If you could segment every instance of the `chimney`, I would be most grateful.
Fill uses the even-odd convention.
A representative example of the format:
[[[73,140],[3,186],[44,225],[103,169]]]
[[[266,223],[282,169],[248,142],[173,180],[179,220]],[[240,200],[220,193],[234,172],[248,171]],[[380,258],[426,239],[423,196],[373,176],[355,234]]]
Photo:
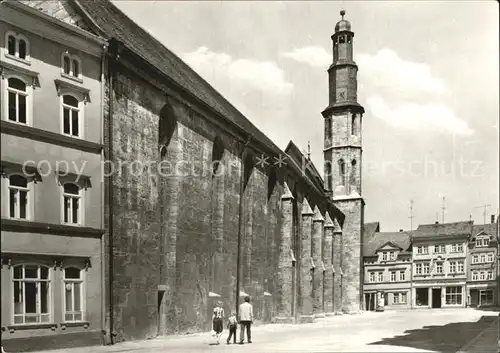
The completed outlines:
[[[435,221],[436,226],[438,224],[440,223],[437,221]]]
[[[495,216],[493,213],[491,216],[491,222],[492,224],[495,223]]]
[[[399,232],[403,232],[403,229],[399,229]]]

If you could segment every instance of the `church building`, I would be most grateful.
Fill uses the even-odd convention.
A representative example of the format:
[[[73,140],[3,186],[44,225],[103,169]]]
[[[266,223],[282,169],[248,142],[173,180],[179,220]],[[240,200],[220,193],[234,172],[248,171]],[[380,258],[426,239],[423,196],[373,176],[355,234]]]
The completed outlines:
[[[57,71],[56,81],[86,102],[67,109],[79,112],[86,134],[62,138],[43,132],[59,124],[58,120],[33,128],[4,129],[12,114],[2,108],[2,165],[9,165],[12,150],[3,139],[35,139],[39,133],[57,145],[72,145],[89,152],[93,161],[102,160],[102,174],[85,173],[92,191],[85,200],[91,226],[72,228],[59,226],[65,219],[45,218],[50,212],[37,211],[36,219],[54,231],[49,240],[61,244],[56,255],[46,249],[21,246],[26,237],[40,238],[30,221],[2,211],[2,244],[11,244],[7,254],[2,246],[2,344],[7,352],[78,345],[107,344],[166,335],[209,330],[214,302],[223,301],[225,312],[236,311],[244,296],[250,296],[256,323],[287,322],[291,323],[312,322],[318,317],[363,311],[363,280],[362,262],[364,203],[362,195],[362,124],[364,109],[357,101],[357,66],[353,59],[354,35],[343,11],[331,37],[333,54],[329,72],[329,100],[318,119],[324,119],[324,169],[321,173],[291,140],[283,151],[190,67],[107,0],[27,1],[8,0],[0,2],[0,13],[16,14],[17,22],[0,15],[0,45],[3,51],[10,51],[10,32],[26,44],[54,41],[54,23],[60,22],[66,33],[72,29],[79,41],[76,47],[66,51],[67,42],[53,46],[62,60],[46,62]],[[37,267],[37,281],[42,283],[47,298],[58,298],[71,292],[71,310],[52,301],[45,307],[18,295],[19,283],[30,291],[32,278],[20,278],[12,268],[11,260]],[[23,27],[23,19],[39,15],[51,29],[43,32]],[[13,91],[2,76],[2,106],[22,108],[7,92]],[[43,81],[40,86],[26,93],[35,101],[55,88]],[[65,53],[88,61],[65,74]],[[2,66],[33,75],[20,61],[2,57]],[[62,276],[67,257],[81,273],[78,278]],[[45,60],[44,47],[32,45],[29,57],[37,62]],[[18,321],[14,307],[39,321]],[[41,121],[43,106],[34,110],[29,122]],[[62,198],[47,199],[44,208],[59,207]],[[78,287],[80,316],[76,316],[75,283],[83,283]],[[65,77],[81,67],[83,79]],[[6,229],[4,220],[16,219],[16,229]],[[61,131],[64,136],[66,111],[61,107]],[[86,40],[92,48],[91,55],[84,54]],[[47,274],[40,269],[43,264],[53,265]],[[10,202],[2,191],[2,208]],[[17,155],[20,166],[28,156]],[[33,174],[40,173],[35,164]],[[61,156],[74,156],[62,151]]]

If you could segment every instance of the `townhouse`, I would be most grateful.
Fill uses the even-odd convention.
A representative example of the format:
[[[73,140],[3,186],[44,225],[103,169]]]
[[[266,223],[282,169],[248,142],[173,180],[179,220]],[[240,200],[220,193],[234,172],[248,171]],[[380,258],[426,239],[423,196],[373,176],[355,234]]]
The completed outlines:
[[[406,232],[401,231],[399,232],[377,232],[370,236],[363,246],[364,264],[364,302],[365,310],[370,311],[385,309],[396,309],[409,308],[411,305],[411,265],[412,255],[410,249],[410,234]]]
[[[491,224],[474,225],[472,229],[472,235],[468,243],[467,264],[467,305],[473,307],[485,307],[498,305],[498,291],[497,287],[498,277],[498,263],[497,259],[498,253],[498,219],[495,223],[494,216],[492,216]]]
[[[106,43],[100,38],[74,25],[75,17],[67,13],[61,2],[45,2],[39,6],[54,6],[62,21],[18,1],[2,1],[0,5],[0,48],[1,156],[1,304],[2,345],[8,351],[27,351],[34,348],[42,349],[47,342],[62,347],[70,342],[100,343],[103,320],[101,315],[104,295],[102,266],[103,202],[101,166],[102,152],[102,59]]]

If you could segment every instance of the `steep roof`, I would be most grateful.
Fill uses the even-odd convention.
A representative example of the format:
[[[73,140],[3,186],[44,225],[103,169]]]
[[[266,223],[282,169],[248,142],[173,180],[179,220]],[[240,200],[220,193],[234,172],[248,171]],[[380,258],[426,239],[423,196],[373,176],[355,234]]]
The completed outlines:
[[[380,226],[379,222],[372,222],[370,223],[364,223],[363,227],[364,237],[365,242],[369,241],[373,236],[376,232],[380,232]]]
[[[120,41],[131,51],[155,67],[172,80],[183,89],[198,99],[204,102],[217,112],[249,134],[253,139],[258,141],[277,154],[283,153],[266,135],[259,130],[240,112],[230,103],[214,88],[193,70],[186,63],[128,17],[108,0],[71,0],[80,7],[93,23],[99,27],[101,34],[109,39],[114,38]]]
[[[416,239],[424,237],[430,237],[437,236],[435,237],[443,236],[466,235],[470,235],[472,231],[472,221],[463,221],[465,222],[444,223],[420,225],[418,227],[414,233],[413,238]]]
[[[387,243],[391,243],[399,247],[404,251],[408,250],[412,241],[408,232],[378,232],[373,234],[369,241],[365,241],[363,248],[363,256],[371,256],[375,255],[376,251],[381,247]]]
[[[496,239],[497,233],[497,223],[489,223],[491,224],[475,225],[473,227],[472,232],[472,236],[475,236],[481,232],[494,236]]]
[[[305,164],[305,174],[314,184],[319,190],[324,190],[324,185],[323,180],[316,168],[310,159],[305,157],[296,144],[292,141],[290,141],[285,149],[285,153],[291,158],[301,167]]]

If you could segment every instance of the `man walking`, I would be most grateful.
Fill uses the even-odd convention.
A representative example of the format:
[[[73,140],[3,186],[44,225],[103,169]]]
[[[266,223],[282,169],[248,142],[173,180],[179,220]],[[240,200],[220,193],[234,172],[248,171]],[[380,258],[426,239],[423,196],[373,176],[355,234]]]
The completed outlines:
[[[241,327],[240,334],[240,344],[243,344],[244,338],[244,333],[245,327],[247,332],[247,339],[248,343],[252,343],[251,338],[251,325],[253,322],[253,306],[249,303],[250,299],[247,295],[244,299],[244,303],[240,305],[239,310],[239,315],[240,329]]]

